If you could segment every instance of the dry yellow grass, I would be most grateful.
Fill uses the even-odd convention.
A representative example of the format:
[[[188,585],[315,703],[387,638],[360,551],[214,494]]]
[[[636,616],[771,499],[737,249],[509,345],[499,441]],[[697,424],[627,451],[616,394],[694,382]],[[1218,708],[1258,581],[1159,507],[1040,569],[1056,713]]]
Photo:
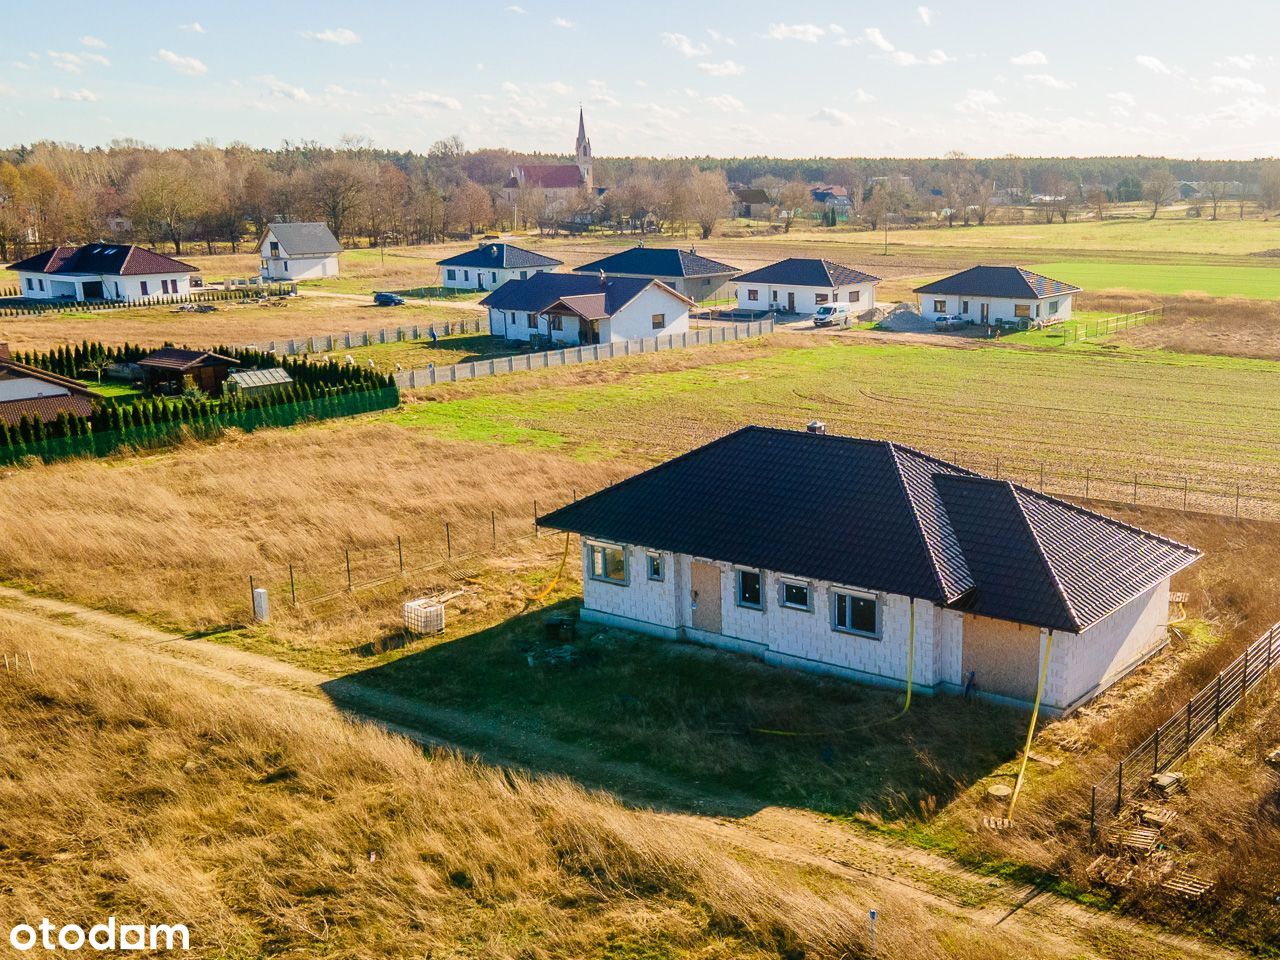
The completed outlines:
[[[808,958],[823,960],[866,955],[864,908],[870,899],[885,915],[878,937],[879,956],[907,958],[1058,957],[1068,950],[1005,931],[982,929],[883,887],[851,882],[820,870],[728,851],[674,819],[632,810],[557,778],[535,779],[442,754],[425,756],[410,742],[343,720],[323,706],[281,708],[281,703],[207,683],[123,650],[107,664],[97,649],[29,628],[16,629],[0,616],[0,652],[35,651],[36,673],[0,670],[0,815],[6,834],[0,849],[0,915],[15,923],[46,918],[87,927],[111,914],[124,922],[187,924],[194,956],[433,957],[535,960],[605,956],[642,960]]]
[[[1166,314],[1163,322],[1131,329],[1117,336],[1118,342],[1133,346],[1157,348],[1181,352],[1280,360],[1280,304],[1274,301],[1243,300],[1185,296],[1166,300]],[[1127,298],[1107,298],[1106,302],[1119,304]],[[1129,302],[1140,302],[1142,298],[1136,295]]]

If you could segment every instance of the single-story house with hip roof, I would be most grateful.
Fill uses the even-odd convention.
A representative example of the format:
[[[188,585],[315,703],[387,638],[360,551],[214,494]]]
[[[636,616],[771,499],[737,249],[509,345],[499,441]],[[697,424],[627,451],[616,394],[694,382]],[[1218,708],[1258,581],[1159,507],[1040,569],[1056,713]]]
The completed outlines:
[[[80,382],[13,360],[7,343],[0,343],[0,423],[16,428],[25,416],[29,421],[54,422],[62,412],[73,417],[86,417],[92,414],[97,397]]]
[[[539,518],[538,525],[581,535],[584,618],[666,638],[685,639],[755,655],[771,663],[922,693],[967,692],[1011,705],[1032,706],[1044,675],[1042,709],[1057,714],[1077,707],[1124,676],[1165,644],[1171,578],[1201,555],[1190,547],[1007,481],[992,479],[892,442],[750,426]]]
[[[320,222],[271,223],[260,242],[261,278],[269,280],[295,281],[339,277],[339,255],[342,251],[341,245],[326,223]]]
[[[148,391],[153,394],[178,395],[189,385],[211,396],[219,396],[233,366],[239,366],[239,361],[213,352],[166,347],[152,352],[137,362],[145,374]]]
[[[925,319],[942,320],[958,318],[982,325],[1013,324],[1023,326],[1054,323],[1071,319],[1073,295],[1081,291],[1079,287],[1045,277],[1023,268],[1011,266],[976,266],[914,289],[920,296],[920,313]]]
[[[697,302],[729,296],[728,283],[740,272],[738,268],[698,255],[693,247],[688,250],[648,247],[641,245],[591,262],[573,269],[580,273],[601,273],[613,277],[637,277],[658,280],[677,292]]]
[[[662,282],[646,278],[595,276],[580,274],[537,273],[524,280],[509,280],[480,302],[489,309],[490,333],[508,340],[532,341],[539,338],[559,347],[601,343],[683,333],[689,330],[689,309],[697,305]]]
[[[849,303],[856,314],[875,307],[875,286],[882,279],[847,266],[816,258],[788,258],[736,277],[738,308],[744,310],[775,310],[798,314],[813,314],[820,306],[830,303]]]
[[[536,273],[554,271],[564,261],[507,243],[482,243],[476,248],[438,262],[442,272],[442,286],[449,289],[470,290],[495,290],[510,279],[524,280]]]
[[[57,246],[10,265],[6,269],[17,272],[22,296],[29,299],[104,300],[128,300],[181,297],[190,293],[190,274],[199,271],[195,266],[135,245],[99,242],[78,247]]]

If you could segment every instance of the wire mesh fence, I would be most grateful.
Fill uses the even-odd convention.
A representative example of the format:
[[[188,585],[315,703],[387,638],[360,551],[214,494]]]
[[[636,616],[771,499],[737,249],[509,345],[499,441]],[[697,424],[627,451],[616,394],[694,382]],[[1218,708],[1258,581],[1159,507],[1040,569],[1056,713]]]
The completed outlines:
[[[1131,328],[1161,321],[1164,315],[1164,305],[1147,309],[1104,318],[1071,320],[1064,324],[1062,345],[1113,334]]]
[[[1125,757],[1111,772],[1092,787],[1089,814],[1091,839],[1095,839],[1099,831],[1148,788],[1151,777],[1166,771],[1187,756],[1194,745],[1220,728],[1222,720],[1280,665],[1280,626],[1280,622],[1266,631],[1235,660]]]

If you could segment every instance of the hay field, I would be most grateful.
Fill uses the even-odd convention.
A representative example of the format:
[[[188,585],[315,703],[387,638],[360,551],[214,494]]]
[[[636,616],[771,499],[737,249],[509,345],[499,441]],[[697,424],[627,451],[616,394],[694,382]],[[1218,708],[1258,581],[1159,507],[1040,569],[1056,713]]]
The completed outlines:
[[[1187,353],[1280,360],[1280,301],[1263,302],[1189,297],[1168,301],[1164,323],[1123,331],[1115,337],[1116,342],[1129,346]]]

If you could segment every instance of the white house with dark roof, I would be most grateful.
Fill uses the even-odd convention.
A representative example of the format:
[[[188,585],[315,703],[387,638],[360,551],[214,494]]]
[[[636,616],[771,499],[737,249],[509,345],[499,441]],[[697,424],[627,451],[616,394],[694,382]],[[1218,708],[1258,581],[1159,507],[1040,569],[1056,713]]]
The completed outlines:
[[[22,296],[29,299],[102,300],[130,300],[180,297],[190,293],[190,274],[199,271],[195,266],[135,245],[98,242],[77,247],[57,246],[10,265],[6,268],[17,273]]]
[[[848,303],[855,315],[875,307],[875,286],[881,279],[851,267],[818,258],[788,258],[738,276],[736,280],[738,307],[742,310],[772,310],[795,314],[813,314],[820,306],[836,303]]]
[[[914,289],[920,298],[920,313],[925,319],[970,322],[980,325],[1029,327],[1065,321],[1072,316],[1073,297],[1081,288],[1014,266],[976,266]]]
[[[1193,548],[1015,484],[992,479],[892,442],[749,426],[539,518],[539,526],[580,534],[583,566],[583,618],[672,639],[687,639],[760,657],[771,663],[922,693],[965,692],[1012,705],[1032,706],[1044,677],[1041,708],[1056,713],[1071,710],[1114,683],[1162,647],[1166,640],[1171,578],[1200,557]]]
[[[693,247],[686,251],[673,248],[647,247],[643,243],[629,249],[574,268],[575,272],[601,274],[613,277],[646,278],[660,281],[678,293],[700,302],[729,295],[729,283],[739,272],[739,268],[699,255]]]
[[[535,274],[524,280],[510,280],[480,302],[489,309],[490,333],[508,340],[534,342],[557,348],[685,333],[689,328],[689,309],[696,304],[661,282],[646,278],[619,278],[547,272]]]
[[[270,223],[259,246],[262,279],[293,281],[339,277],[339,255],[343,248],[324,222]]]
[[[495,290],[509,280],[524,280],[538,273],[555,271],[564,261],[507,243],[483,242],[476,248],[440,261],[441,283],[446,289],[465,290]]]

